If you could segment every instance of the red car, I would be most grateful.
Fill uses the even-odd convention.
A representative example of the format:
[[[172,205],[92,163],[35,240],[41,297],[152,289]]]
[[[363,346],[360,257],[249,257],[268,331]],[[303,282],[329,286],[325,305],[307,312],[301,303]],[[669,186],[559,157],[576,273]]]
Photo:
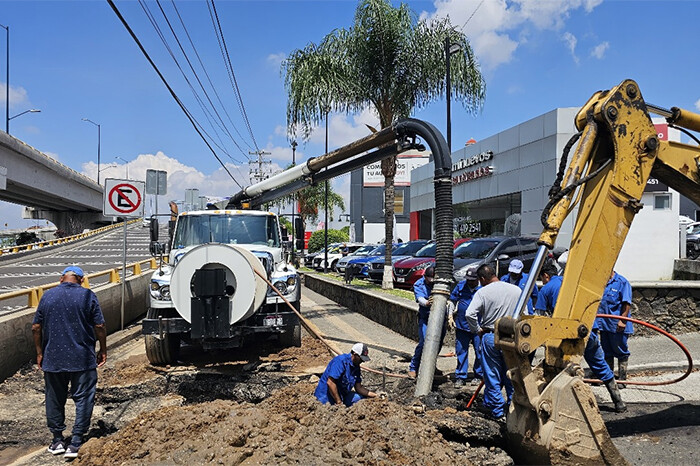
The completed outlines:
[[[417,252],[415,256],[396,261],[393,265],[393,283],[394,287],[412,289],[416,281],[422,277],[426,268],[435,265],[436,245],[434,242],[427,245]],[[465,242],[470,240],[470,238],[461,238],[454,241],[454,248]]]

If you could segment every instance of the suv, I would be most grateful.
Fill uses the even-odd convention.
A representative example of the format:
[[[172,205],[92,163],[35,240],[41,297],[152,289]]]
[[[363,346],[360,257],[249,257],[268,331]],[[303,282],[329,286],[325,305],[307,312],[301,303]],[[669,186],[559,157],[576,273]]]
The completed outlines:
[[[344,243],[329,250],[327,255],[328,257],[328,262],[329,266],[327,268],[335,271],[337,264],[340,259],[349,255],[361,248],[364,245],[360,243]],[[313,258],[313,268],[317,270],[324,270],[325,254],[321,253]]]
[[[458,282],[464,280],[467,268],[476,267],[486,264],[493,266],[498,277],[507,272],[508,266],[512,260],[517,258],[523,262],[525,272],[530,270],[538,248],[537,243],[537,238],[531,237],[515,237],[495,236],[491,237],[474,239],[459,246],[454,253],[454,279]]]
[[[313,268],[313,260],[320,255],[324,256],[324,248],[319,249],[321,250],[311,253],[304,254],[304,266],[309,268]],[[329,251],[336,247],[337,247],[343,243],[332,243],[328,245]]]
[[[370,252],[374,250],[377,246],[377,244],[367,244],[362,246],[353,252],[343,257],[337,261],[335,268],[337,273],[344,274],[347,265],[349,261],[359,258],[368,256]]]
[[[436,261],[436,249],[437,245],[434,241],[429,243],[413,255],[415,256],[398,260],[393,265],[393,277],[394,287],[399,288],[412,288],[416,281],[422,277],[426,269],[430,266],[434,266]],[[463,239],[455,240],[453,247],[456,248],[458,244],[463,244]]]

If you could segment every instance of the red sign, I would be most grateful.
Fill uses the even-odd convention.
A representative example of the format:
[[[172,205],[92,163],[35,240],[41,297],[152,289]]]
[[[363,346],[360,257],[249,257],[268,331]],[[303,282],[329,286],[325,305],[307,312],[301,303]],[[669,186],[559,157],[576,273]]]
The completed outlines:
[[[140,192],[136,187],[128,183],[122,183],[113,187],[108,194],[108,200],[111,207],[116,211],[120,213],[127,214],[132,213],[138,210],[142,201]]]

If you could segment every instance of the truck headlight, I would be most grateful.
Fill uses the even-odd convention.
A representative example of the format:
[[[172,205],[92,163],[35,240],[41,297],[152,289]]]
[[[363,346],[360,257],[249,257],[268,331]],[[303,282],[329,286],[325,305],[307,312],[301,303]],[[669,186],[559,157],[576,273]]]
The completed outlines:
[[[150,293],[153,298],[158,300],[162,300],[166,301],[171,300],[171,297],[169,284],[161,284],[157,282],[153,281],[150,286]]]
[[[287,288],[287,283],[283,281],[278,281],[272,284],[281,294],[286,294],[287,292],[288,286]]]

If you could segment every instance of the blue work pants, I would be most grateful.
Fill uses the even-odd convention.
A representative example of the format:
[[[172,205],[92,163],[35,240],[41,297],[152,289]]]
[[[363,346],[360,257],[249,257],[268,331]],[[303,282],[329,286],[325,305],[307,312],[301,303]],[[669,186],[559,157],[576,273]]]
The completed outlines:
[[[89,429],[94,405],[97,381],[97,373],[96,369],[76,372],[44,372],[45,386],[45,398],[47,425],[55,439],[62,438],[62,433],[65,428],[65,404],[67,399],[69,384],[76,411],[75,421],[72,432],[72,445],[81,446],[83,435],[87,433]]]
[[[483,403],[485,407],[491,410],[491,413],[494,418],[499,418],[505,415],[514,391],[512,384],[506,373],[507,368],[501,350],[495,346],[494,339],[494,334],[491,332],[485,334],[481,337],[482,349],[482,367],[484,379],[484,399]],[[504,400],[502,392],[505,386],[507,398]]]
[[[628,346],[628,339],[629,335],[621,332],[610,332],[601,330],[599,336],[601,346],[605,356],[608,357],[614,357],[624,361],[628,359],[630,355],[630,352]]]
[[[474,348],[475,354],[475,358],[473,366],[473,371],[476,378],[483,379],[483,372],[481,366],[481,337],[477,334],[472,333],[466,330],[455,328],[455,350],[457,358],[457,366],[455,372],[456,379],[461,379],[466,380],[468,377],[468,361],[469,347],[470,342]]]
[[[584,358],[589,366],[594,376],[605,383],[614,378],[614,375],[611,369],[605,360],[604,353],[599,341],[598,334],[591,332],[584,351]]]
[[[414,354],[410,362],[409,371],[413,371],[417,372],[419,368],[427,329],[428,321],[427,315],[425,318],[419,317],[418,327],[419,335],[419,340],[414,352]],[[444,339],[446,331],[446,327],[444,324],[443,327],[440,342],[440,346],[442,346]]]

